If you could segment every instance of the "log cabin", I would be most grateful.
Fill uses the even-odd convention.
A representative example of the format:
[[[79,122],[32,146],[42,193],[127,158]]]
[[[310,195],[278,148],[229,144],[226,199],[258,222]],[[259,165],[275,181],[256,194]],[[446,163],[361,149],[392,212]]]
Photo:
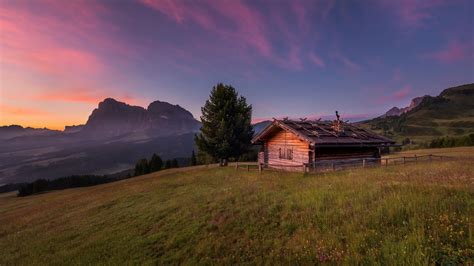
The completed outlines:
[[[370,131],[339,120],[339,116],[336,112],[337,120],[333,121],[313,121],[302,119],[298,121],[286,119],[278,120],[276,119],[252,139],[253,145],[261,145],[261,150],[259,153],[259,163],[266,167],[290,170],[302,170],[306,171],[306,167],[315,169],[315,167],[332,165],[333,168],[336,161],[338,163],[356,160],[371,163],[376,163],[380,164],[380,159],[381,149],[394,145],[395,141],[379,135]]]

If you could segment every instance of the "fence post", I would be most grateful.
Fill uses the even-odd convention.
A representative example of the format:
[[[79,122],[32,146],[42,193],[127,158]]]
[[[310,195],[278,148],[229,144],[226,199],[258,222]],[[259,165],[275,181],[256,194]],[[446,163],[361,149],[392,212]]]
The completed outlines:
[[[362,161],[363,165],[362,163],[364,169],[366,166],[366,159],[363,159],[363,163]]]
[[[405,164],[405,157],[403,157],[403,164]]]
[[[250,171],[250,165],[248,163],[247,167],[247,171]]]
[[[432,160],[432,155],[430,153],[428,156],[429,158],[430,163]]]
[[[335,171],[336,169],[335,163],[333,161],[332,166],[332,170]]]
[[[417,163],[417,155],[415,153],[414,157],[415,159],[415,163]]]
[[[238,162],[236,162],[235,170],[236,169],[238,169]]]
[[[388,164],[388,158],[386,158],[385,161],[385,165],[387,168]]]
[[[263,167],[261,163],[259,163],[259,172],[261,173],[263,169]]]

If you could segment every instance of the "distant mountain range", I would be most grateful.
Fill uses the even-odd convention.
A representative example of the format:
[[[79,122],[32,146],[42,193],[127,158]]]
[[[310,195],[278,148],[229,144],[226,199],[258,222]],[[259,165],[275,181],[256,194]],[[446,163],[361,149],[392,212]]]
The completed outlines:
[[[16,137],[35,136],[44,136],[57,133],[61,131],[46,129],[48,128],[39,129],[41,128],[32,128],[30,127],[24,128],[18,125],[11,125],[9,126],[0,126],[0,141],[5,140],[11,139]]]
[[[177,105],[159,101],[153,102],[146,108],[131,105],[108,98],[101,102],[89,117],[85,125],[67,126],[64,131],[44,129],[26,128],[15,125],[0,127],[0,184],[24,182],[42,178],[50,179],[73,174],[108,174],[130,169],[138,159],[148,157],[155,152],[165,159],[189,157],[194,148],[194,134],[198,132],[201,124],[185,109]],[[459,136],[474,133],[474,83],[445,89],[439,96],[424,96],[415,98],[408,107],[402,108],[394,107],[382,116],[356,123],[400,142],[406,138],[416,141],[426,141],[441,136]],[[253,125],[256,134],[264,129],[271,121],[264,121]]]
[[[143,134],[149,137],[176,135],[197,131],[200,127],[200,122],[195,119],[191,113],[178,105],[173,105],[166,102],[156,101],[151,103],[147,109],[137,106],[132,106],[109,98],[98,104],[98,108],[93,111],[81,132],[93,136],[107,137],[118,136],[125,134]]]
[[[92,111],[85,125],[67,126],[64,131],[44,129],[25,128],[16,125],[0,127],[0,185],[5,183],[29,181],[41,178],[53,178],[73,174],[105,174],[130,169],[139,158],[149,157],[155,152],[165,159],[179,157],[189,157],[194,147],[193,135],[199,130],[201,124],[193,117],[191,113],[178,105],[157,101],[153,102],[146,108],[131,105],[108,98],[98,104],[98,108]]]
[[[393,107],[389,110],[383,115],[380,117],[399,116],[414,109],[416,107],[422,102],[424,98],[429,97],[431,96],[427,95],[424,95],[426,96],[417,97],[411,100],[411,102],[409,106],[403,108]]]
[[[369,128],[382,134],[395,139],[400,142],[404,139],[408,138],[412,141],[419,142],[428,141],[434,138],[444,136],[463,136],[474,132],[474,84],[467,84],[450,88],[444,90],[437,96],[426,96],[415,98],[409,106],[405,108],[397,109],[392,108],[385,115],[370,120],[359,122],[358,124]]]

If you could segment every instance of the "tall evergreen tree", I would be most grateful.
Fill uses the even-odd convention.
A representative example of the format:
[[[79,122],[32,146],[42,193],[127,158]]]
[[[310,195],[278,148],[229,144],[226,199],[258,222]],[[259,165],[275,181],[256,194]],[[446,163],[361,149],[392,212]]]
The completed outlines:
[[[178,168],[179,167],[177,159],[176,158],[172,160],[171,163],[171,168]]]
[[[191,156],[190,163],[191,166],[193,166],[197,165],[197,158],[193,149]]]
[[[165,165],[165,167],[163,168],[167,169],[171,168],[171,161],[170,160],[166,160]]]
[[[151,172],[155,172],[161,170],[163,166],[163,162],[159,155],[153,154],[151,159],[149,163],[150,171]]]
[[[201,133],[195,136],[195,141],[200,151],[202,151],[219,160],[220,165],[226,165],[229,158],[232,157],[237,158],[250,149],[250,142],[254,132],[251,123],[251,119],[252,107],[246,103],[246,99],[238,94],[232,86],[219,83],[211,90],[210,97],[202,108],[202,113],[201,120],[202,124]]]
[[[142,159],[138,161],[135,167],[134,175],[136,176],[145,174],[149,173],[149,165],[147,159]]]

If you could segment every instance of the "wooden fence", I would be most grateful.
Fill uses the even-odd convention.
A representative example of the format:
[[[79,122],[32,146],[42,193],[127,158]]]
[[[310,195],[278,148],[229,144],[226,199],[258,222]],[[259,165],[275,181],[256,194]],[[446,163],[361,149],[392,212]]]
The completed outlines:
[[[300,171],[305,172],[314,172],[333,171],[354,168],[381,167],[386,167],[392,165],[396,165],[412,163],[417,163],[448,160],[456,157],[439,155],[429,154],[430,155],[393,157],[381,158],[346,159],[344,160],[323,160],[314,162],[310,164],[294,165],[266,165],[255,162],[239,162],[235,163],[235,169],[244,169],[248,171],[258,170],[260,172],[266,170]]]

